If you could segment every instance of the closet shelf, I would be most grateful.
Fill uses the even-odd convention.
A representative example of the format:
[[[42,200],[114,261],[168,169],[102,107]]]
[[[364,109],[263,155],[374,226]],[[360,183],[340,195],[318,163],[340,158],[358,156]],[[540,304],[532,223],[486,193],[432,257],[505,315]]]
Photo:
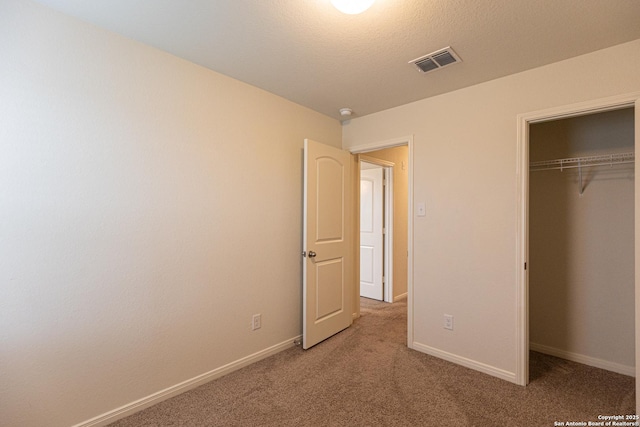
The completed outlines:
[[[578,183],[580,196],[582,196],[584,191],[582,171],[582,167],[607,166],[611,166],[619,164],[635,163],[635,155],[633,151],[628,153],[620,153],[605,155],[582,157],[561,159],[533,162],[530,163],[529,168],[530,171],[555,170],[560,170],[578,168],[579,174]]]
[[[566,169],[599,166],[612,166],[616,164],[634,163],[635,159],[634,151],[629,153],[621,153],[605,155],[583,157],[560,159],[532,162],[529,164],[529,171],[554,170],[562,170]]]

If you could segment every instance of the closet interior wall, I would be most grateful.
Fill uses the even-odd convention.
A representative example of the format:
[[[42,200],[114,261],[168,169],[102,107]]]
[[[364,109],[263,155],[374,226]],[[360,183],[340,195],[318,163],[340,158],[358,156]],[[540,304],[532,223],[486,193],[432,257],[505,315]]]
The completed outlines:
[[[583,195],[579,190],[579,169],[531,171],[529,187],[529,274],[530,348],[539,351],[631,375],[635,369],[634,238],[634,164],[591,167],[582,169]],[[530,125],[530,162],[628,152],[634,152],[634,109],[617,110]]]

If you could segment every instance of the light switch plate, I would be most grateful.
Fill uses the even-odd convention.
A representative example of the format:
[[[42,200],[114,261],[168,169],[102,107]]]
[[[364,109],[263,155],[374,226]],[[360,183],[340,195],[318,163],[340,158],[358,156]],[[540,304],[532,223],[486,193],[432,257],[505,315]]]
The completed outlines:
[[[426,206],[424,202],[421,202],[417,204],[417,216],[422,217],[426,216]]]

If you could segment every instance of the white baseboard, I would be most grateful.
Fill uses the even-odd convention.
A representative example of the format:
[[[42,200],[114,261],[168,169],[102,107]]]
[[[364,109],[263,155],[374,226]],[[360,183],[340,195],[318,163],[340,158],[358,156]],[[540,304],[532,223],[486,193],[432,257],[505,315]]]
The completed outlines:
[[[223,376],[294,346],[294,342],[302,338],[297,336],[275,345],[215,369],[150,395],[75,425],[72,427],[101,427],[133,414],[167,399]]]
[[[407,298],[408,297],[408,293],[406,292],[404,293],[399,295],[395,297],[394,296],[393,302],[396,302]]]
[[[416,350],[448,361],[492,376],[514,383],[517,383],[515,373],[500,369],[480,362],[443,351],[414,341],[412,344],[411,348]]]
[[[635,367],[620,364],[604,360],[567,351],[535,343],[529,343],[530,350],[557,357],[571,361],[606,370],[629,376],[635,377],[636,370]]]

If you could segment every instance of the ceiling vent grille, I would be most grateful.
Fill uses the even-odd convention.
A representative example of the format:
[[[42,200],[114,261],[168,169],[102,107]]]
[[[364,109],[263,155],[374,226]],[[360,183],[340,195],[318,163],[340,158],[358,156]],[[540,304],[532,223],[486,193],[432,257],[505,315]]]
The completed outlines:
[[[447,47],[426,55],[422,56],[411,61],[408,63],[415,66],[421,73],[425,73],[433,71],[455,63],[462,62],[459,56],[455,53],[451,47]]]

